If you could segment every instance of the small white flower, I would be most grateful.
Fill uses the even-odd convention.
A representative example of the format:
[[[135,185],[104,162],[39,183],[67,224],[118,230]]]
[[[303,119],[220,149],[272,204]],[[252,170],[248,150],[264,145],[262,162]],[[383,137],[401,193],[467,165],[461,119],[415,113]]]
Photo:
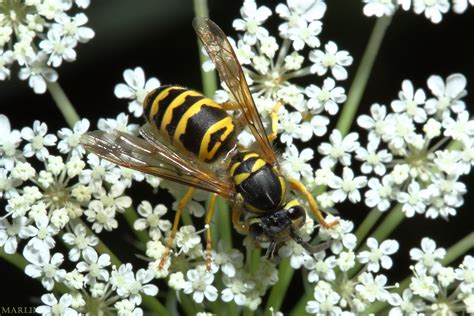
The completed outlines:
[[[32,278],[41,278],[41,282],[45,289],[49,291],[53,289],[55,282],[62,282],[66,274],[66,270],[58,268],[63,263],[64,259],[63,255],[60,253],[56,253],[50,258],[46,257],[47,260],[44,261],[40,260],[33,260],[33,262],[25,267],[25,273]]]
[[[245,0],[243,5],[241,9],[241,14],[243,19],[237,19],[233,21],[233,27],[237,30],[241,31],[245,31],[244,40],[247,44],[252,45],[256,43],[256,39],[261,37],[268,36],[268,31],[261,26],[267,19],[272,13],[270,9],[265,6],[257,7],[255,0]]]
[[[426,206],[426,194],[424,190],[420,190],[420,186],[418,182],[412,181],[408,186],[408,192],[397,192],[397,201],[403,205],[402,210],[407,217],[413,217],[415,213],[421,214],[425,212]]]
[[[360,296],[364,299],[372,303],[376,301],[376,300],[381,301],[387,301],[390,294],[385,288],[385,285],[387,281],[387,277],[383,275],[378,275],[374,278],[373,274],[365,272],[358,276],[358,281],[362,283],[356,285],[355,289]]]
[[[71,306],[73,302],[73,298],[71,294],[65,294],[60,297],[59,302],[53,294],[44,294],[41,298],[42,302],[47,305],[38,306],[35,310],[36,312],[45,316],[52,315],[77,316],[79,313],[69,306]]]
[[[58,76],[57,72],[53,69],[47,66],[47,62],[48,56],[41,50],[37,55],[27,59],[27,65],[19,71],[18,75],[21,80],[28,80],[29,86],[33,89],[36,94],[42,94],[46,92],[47,84],[46,82],[53,82],[57,81]]]
[[[415,93],[413,85],[410,80],[404,80],[402,83],[402,91],[399,92],[399,100],[392,101],[391,106],[394,112],[398,113],[402,112],[406,113],[413,118],[415,122],[420,123],[424,123],[427,119],[427,115],[424,108],[418,106],[425,104],[426,96],[422,89],[417,89]]]
[[[167,220],[160,218],[167,213],[167,209],[165,205],[159,204],[152,208],[151,204],[147,201],[142,201],[137,209],[138,213],[145,218],[140,218],[135,221],[134,225],[134,229],[139,230],[143,230],[149,227],[149,234],[152,239],[156,240],[160,239],[162,235],[162,231],[165,232],[171,230],[171,222]]]
[[[338,51],[337,45],[331,41],[325,45],[325,51],[317,50],[310,51],[309,58],[314,64],[311,67],[311,72],[316,73],[320,76],[323,76],[330,69],[334,79],[339,80],[343,80],[347,79],[348,75],[347,70],[344,68],[352,64],[353,59],[347,51]]]
[[[413,9],[416,14],[420,14],[424,12],[425,17],[429,19],[434,23],[439,23],[442,19],[442,14],[447,13],[450,7],[450,3],[446,0],[435,0],[431,1],[421,0],[413,0]]]
[[[331,143],[322,143],[318,148],[318,152],[324,156],[320,163],[321,167],[326,167],[331,168],[336,165],[337,162],[339,162],[344,166],[351,166],[351,157],[350,153],[355,151],[360,145],[358,141],[358,134],[354,132],[346,135],[343,140],[341,133],[336,129],[332,131],[332,132],[329,138]]]
[[[113,207],[104,207],[102,202],[94,200],[89,203],[88,209],[83,213],[86,215],[89,222],[93,223],[92,228],[96,233],[100,233],[104,229],[108,231],[112,231],[114,229],[118,227],[118,223],[115,217],[116,213]]]
[[[87,132],[90,126],[90,122],[86,119],[82,119],[74,124],[73,130],[67,128],[63,128],[58,131],[58,135],[61,140],[59,142],[57,147],[58,147],[60,153],[65,154],[72,152],[72,156],[77,156],[81,158],[85,154],[85,150],[80,143],[80,137]]]
[[[187,280],[183,286],[183,292],[186,294],[192,294],[193,299],[197,304],[202,303],[205,296],[208,301],[215,301],[218,296],[218,291],[212,284],[214,280],[214,275],[208,272],[204,266],[199,266],[194,269],[188,270],[186,274]]]
[[[445,82],[440,76],[434,75],[430,76],[427,82],[428,86],[435,98],[431,98],[426,101],[425,109],[428,114],[433,115],[433,114],[438,118],[444,118],[447,114],[449,117],[450,111],[458,113],[464,110],[466,106],[464,101],[460,100],[467,95],[466,89],[467,81],[464,75],[456,73],[447,77]]]
[[[443,119],[442,124],[445,130],[444,132],[444,136],[453,138],[452,139],[467,143],[474,135],[474,121],[469,119],[469,113],[466,111],[462,111],[457,114],[457,119],[455,120],[449,116],[447,116]]]
[[[16,252],[18,245],[18,238],[26,239],[34,235],[35,231],[33,226],[29,225],[29,221],[27,217],[23,216],[20,216],[13,219],[11,224],[7,218],[0,219],[0,245],[7,254],[13,254]]]
[[[362,0],[365,4],[363,10],[364,14],[367,16],[374,16],[378,17],[387,16],[391,16],[395,13],[396,7],[393,1],[379,0]]]
[[[310,300],[307,304],[305,309],[307,313],[318,315],[342,315],[342,309],[338,305],[341,299],[340,295],[333,291],[326,293],[319,291],[315,288],[314,295],[315,300]]]
[[[21,157],[21,153],[18,149],[21,142],[21,132],[14,129],[12,131],[10,122],[7,116],[0,114],[0,166],[3,166],[7,170],[12,170],[16,161]]]
[[[306,95],[310,98],[307,104],[308,108],[315,113],[320,113],[323,108],[331,115],[335,115],[339,109],[338,105],[346,101],[346,97],[344,88],[340,87],[336,87],[336,82],[331,78],[325,78],[322,89],[312,84],[306,87],[305,91]]]
[[[347,198],[353,203],[356,203],[361,200],[361,196],[359,190],[367,185],[367,177],[363,176],[354,177],[353,171],[348,167],[344,167],[343,172],[343,177],[334,176],[329,183],[329,187],[336,190],[332,192],[333,201],[337,203],[342,202]]]
[[[159,87],[161,85],[159,80],[153,77],[145,81],[145,73],[141,67],[137,67],[134,69],[126,69],[123,74],[126,84],[121,83],[115,86],[114,93],[118,98],[127,99],[131,100],[129,104],[128,110],[136,117],[140,117],[143,113],[143,102],[147,94],[154,89]]]
[[[97,125],[99,129],[107,132],[111,132],[115,130],[131,134],[136,135],[138,134],[139,124],[129,124],[129,118],[127,114],[123,113],[119,113],[116,119],[99,119],[98,123]]]
[[[47,34],[47,38],[40,42],[39,47],[49,55],[50,55],[47,64],[52,66],[56,68],[62,64],[63,59],[69,62],[73,62],[76,58],[77,55],[74,49],[77,43],[75,39],[70,37],[64,36],[61,33],[59,29],[51,29]]]
[[[49,154],[48,150],[45,146],[53,146],[56,144],[57,138],[54,134],[47,134],[47,127],[46,123],[42,123],[36,120],[33,124],[33,130],[29,127],[23,128],[21,132],[22,138],[29,142],[24,147],[23,154],[27,157],[32,157],[34,154],[39,160],[43,161],[47,158]]]
[[[399,247],[397,240],[385,240],[379,245],[375,238],[371,237],[367,239],[367,245],[370,250],[368,251],[363,251],[358,254],[357,258],[361,263],[366,264],[367,262],[367,271],[372,272],[378,272],[381,266],[385,269],[391,269],[393,262],[389,255],[391,255],[398,251]]]
[[[412,260],[417,261],[415,268],[418,271],[426,270],[432,274],[436,274],[441,267],[441,263],[437,260],[442,260],[446,254],[446,250],[443,248],[436,248],[436,244],[435,241],[426,237],[422,239],[421,245],[421,249],[417,248],[412,248],[410,251],[410,256]]]
[[[97,245],[99,240],[96,236],[87,234],[87,231],[85,226],[81,224],[74,225],[73,233],[69,232],[65,233],[62,237],[65,243],[71,246],[68,257],[71,261],[75,262],[78,261],[82,253],[87,249],[92,249]]]
[[[387,110],[386,106],[375,103],[371,106],[370,110],[371,116],[366,115],[364,114],[358,117],[357,120],[358,125],[365,129],[369,131],[369,140],[380,139],[384,135],[388,125],[386,120],[387,114]]]
[[[362,173],[367,174],[371,173],[372,171],[379,176],[383,176],[386,172],[386,164],[390,163],[394,156],[385,149],[377,151],[380,142],[380,138],[372,138],[367,145],[367,149],[361,146],[355,150],[356,154],[356,159],[362,161],[361,169]]]
[[[396,193],[395,190],[394,181],[391,176],[385,176],[382,178],[382,182],[377,178],[372,178],[368,181],[368,185],[370,189],[365,194],[365,202],[367,206],[372,207],[377,207],[378,210],[382,212],[386,211],[390,206],[390,202],[394,197]]]
[[[322,23],[319,21],[314,21],[310,23],[304,22],[306,21],[301,21],[298,25],[292,28],[288,31],[288,35],[289,39],[293,41],[293,48],[297,51],[302,50],[307,44],[310,48],[319,47],[320,42],[317,36],[321,33],[322,29]]]
[[[435,280],[433,277],[426,274],[427,272],[422,266],[415,267],[415,275],[411,278],[410,287],[412,293],[426,299],[433,300],[436,296],[439,291],[439,289],[435,282]]]
[[[309,148],[305,148],[299,153],[297,148],[293,143],[286,148],[286,152],[282,155],[284,160],[282,164],[282,168],[287,172],[288,176],[292,178],[299,179],[308,177],[312,177],[313,169],[312,171],[311,165],[306,163],[313,158],[313,150]]]
[[[176,234],[175,241],[176,245],[179,247],[181,252],[187,253],[193,248],[197,245],[200,244],[201,240],[200,236],[197,234],[194,226],[186,225],[188,226],[182,226]]]
[[[109,277],[109,272],[105,269],[111,264],[109,255],[104,253],[99,256],[95,250],[91,247],[87,247],[83,252],[84,261],[78,262],[77,267],[78,272],[85,273],[85,282],[91,284],[92,284],[98,280],[103,281],[108,281]]]

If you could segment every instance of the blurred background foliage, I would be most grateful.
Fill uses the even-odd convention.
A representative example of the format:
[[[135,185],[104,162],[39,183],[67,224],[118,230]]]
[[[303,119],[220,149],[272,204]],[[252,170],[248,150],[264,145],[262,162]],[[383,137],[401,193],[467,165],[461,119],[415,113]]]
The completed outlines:
[[[73,63],[64,63],[59,69],[59,82],[81,117],[90,118],[93,127],[99,117],[115,118],[119,112],[127,111],[127,102],[115,98],[113,91],[116,84],[123,81],[122,73],[125,69],[140,66],[144,69],[147,77],[155,76],[164,84],[179,84],[201,91],[199,59],[197,52],[197,40],[191,25],[193,14],[192,0],[129,0],[93,1],[85,12],[89,19],[88,26],[94,29],[97,36],[87,44],[77,46],[78,59]],[[446,14],[439,25],[435,25],[425,18],[409,12],[400,12],[396,14],[384,40],[361,104],[360,111],[367,112],[370,105],[376,102],[389,105],[391,100],[396,99],[403,79],[411,79],[416,87],[422,87],[427,93],[426,80],[432,74],[438,74],[445,78],[452,73],[461,72],[468,78],[466,103],[469,111],[473,114],[474,74],[474,9],[470,8],[464,15]],[[362,15],[362,0],[327,0],[328,8],[320,38],[323,44],[330,40],[335,41],[340,49],[348,50],[354,58],[354,64],[349,69],[349,80],[338,83],[348,91],[354,74],[363,52],[375,20]],[[13,128],[30,127],[35,119],[46,122],[51,132],[67,125],[48,94],[37,95],[23,82],[18,79],[15,69],[10,81],[0,82],[0,112],[9,117]],[[467,180],[469,188],[465,198],[465,204],[459,211],[459,215],[447,222],[441,219],[427,220],[420,216],[405,221],[391,238],[395,238],[401,242],[401,252],[418,245],[423,236],[429,236],[435,239],[439,246],[447,248],[473,229],[473,187],[472,177]],[[9,294],[0,296],[0,305],[28,305],[37,303],[38,297],[44,293],[39,283],[30,280],[20,271],[11,268],[4,262],[0,262],[2,284],[8,285]],[[231,27],[233,19],[240,16],[241,1],[229,1],[209,0],[210,16],[226,33],[235,38],[236,34]],[[400,269],[394,271],[393,280],[396,281],[407,274],[410,263],[407,253],[400,252],[393,258]],[[349,205],[341,208],[341,216],[355,221],[356,225],[367,215],[365,209]],[[274,35],[277,34],[278,17],[274,16],[267,22]],[[274,8],[276,1],[256,1],[260,5],[264,4]],[[315,163],[319,160],[316,153]]]

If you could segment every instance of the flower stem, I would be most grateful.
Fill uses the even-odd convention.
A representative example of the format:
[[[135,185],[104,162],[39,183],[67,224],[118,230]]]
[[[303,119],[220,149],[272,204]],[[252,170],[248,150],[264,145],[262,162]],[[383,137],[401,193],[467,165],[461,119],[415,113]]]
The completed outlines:
[[[211,71],[207,72],[203,71],[201,66],[208,58],[202,52],[202,43],[198,40],[201,75],[204,94],[208,97],[213,97],[214,93],[217,88],[217,81],[215,71]],[[193,0],[194,6],[194,12],[196,17],[208,17],[209,13],[207,4],[207,0]]]
[[[71,102],[64,92],[59,83],[55,82],[48,82],[47,85],[48,90],[56,104],[56,105],[61,112],[67,123],[71,128],[74,126],[75,122],[79,121],[80,118]]]
[[[394,207],[393,207],[389,213],[375,231],[373,235],[379,242],[382,242],[386,237],[390,235],[393,231],[402,221],[405,217],[405,215],[402,211],[402,204],[398,204]]]
[[[287,290],[294,274],[295,270],[291,267],[290,262],[290,258],[283,258],[279,264],[278,282],[272,287],[267,303],[265,310],[268,311],[266,315],[270,315],[269,308],[272,307],[277,312],[280,308],[283,300],[286,296]]]
[[[230,224],[231,220],[230,219],[230,212],[228,203],[224,202],[226,201],[220,197],[217,200],[216,206],[217,208],[215,216],[217,224],[218,229],[218,233],[219,239],[224,241],[226,247],[232,248],[232,228]]]
[[[336,128],[340,131],[343,136],[347,134],[353,121],[358,108],[368,80],[383,39],[387,28],[391,21],[391,17],[383,17],[378,19],[377,19],[363,56],[359,65],[348,94],[347,100],[343,108],[338,122]]]
[[[139,218],[136,211],[134,207],[130,207],[126,209],[125,210],[123,214],[123,215],[129,226],[132,230],[135,235],[144,246],[149,239],[148,234],[143,230],[140,231],[133,228],[134,226],[135,221]]]
[[[362,223],[358,228],[356,232],[357,241],[359,246],[373,227],[378,220],[381,216],[382,212],[376,208],[373,208],[368,215],[367,215]]]
[[[474,233],[467,234],[467,236],[460,240],[449,248],[445,256],[441,262],[442,266],[446,266],[470,250],[474,248]],[[372,305],[369,310],[365,311],[368,313],[372,313],[377,314],[389,305],[385,302],[377,302]],[[394,292],[401,294],[409,285],[411,280],[411,276],[408,276],[401,282],[399,286]]]

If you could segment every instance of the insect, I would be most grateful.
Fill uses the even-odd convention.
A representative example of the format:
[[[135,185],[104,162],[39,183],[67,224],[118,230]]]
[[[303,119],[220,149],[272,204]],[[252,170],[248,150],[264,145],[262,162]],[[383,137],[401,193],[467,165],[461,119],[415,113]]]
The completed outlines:
[[[328,242],[313,246],[301,239],[297,232],[305,222],[306,212],[297,200],[289,197],[289,191],[297,191],[305,197],[313,214],[324,227],[330,227],[337,223],[326,223],[315,200],[302,183],[295,179],[285,177],[271,143],[276,137],[278,119],[277,110],[282,104],[278,102],[271,114],[273,130],[267,135],[245,79],[244,73],[224,32],[213,22],[206,18],[195,18],[193,22],[194,29],[215,65],[221,79],[227,86],[236,101],[219,104],[195,91],[177,86],[162,86],[148,93],[143,105],[147,124],[140,129],[141,138],[119,131],[110,132],[95,131],[85,134],[81,140],[86,149],[119,165],[190,186],[178,205],[165,253],[158,264],[161,268],[165,265],[178,228],[181,214],[197,188],[212,193],[205,219],[206,227],[208,267],[210,267],[210,252],[212,245],[210,225],[215,209],[216,200],[219,195],[232,204],[232,222],[237,231],[250,235],[258,245],[267,247],[267,257],[272,257],[276,249],[293,238],[310,252],[316,252],[328,247]],[[244,148],[235,141],[240,129],[248,127],[257,141],[252,148]],[[241,115],[235,119],[226,110],[237,110]]]

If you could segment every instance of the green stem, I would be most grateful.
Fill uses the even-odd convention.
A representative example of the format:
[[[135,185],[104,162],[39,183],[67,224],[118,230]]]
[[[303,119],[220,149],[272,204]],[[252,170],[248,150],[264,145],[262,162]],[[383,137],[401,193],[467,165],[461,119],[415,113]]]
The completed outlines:
[[[348,94],[347,100],[343,108],[338,122],[336,128],[340,131],[343,136],[347,134],[353,121],[358,108],[368,80],[387,28],[391,21],[391,17],[384,17],[377,19],[363,56],[359,65]]]
[[[203,91],[206,96],[212,98],[217,87],[217,81],[215,71],[204,72],[201,65],[203,64],[203,62],[209,59],[207,56],[202,53],[202,43],[198,40],[201,75],[203,87]],[[207,4],[207,0],[193,0],[194,6],[194,12],[196,17],[209,17],[209,13]]]
[[[289,314],[289,315],[294,316],[307,315],[306,310],[305,311],[307,302],[313,298],[313,293],[307,292],[305,292],[303,296],[299,299],[297,303],[294,307]]]
[[[360,246],[360,245],[370,231],[381,216],[382,212],[376,208],[373,208],[358,228],[356,232],[356,234],[358,246]]]
[[[149,238],[148,235],[145,230],[139,231],[133,228],[134,226],[135,221],[139,218],[136,211],[134,207],[130,207],[126,209],[125,210],[123,214],[123,215],[129,226],[132,230],[135,235],[144,246],[148,240],[149,242]]]
[[[47,85],[48,90],[56,104],[56,105],[61,112],[66,121],[68,125],[72,128],[76,122],[80,119],[74,107],[64,92],[59,83],[55,82],[48,82]]]
[[[219,240],[223,240],[226,247],[232,248],[232,231],[229,206],[225,200],[218,196],[217,203],[217,208],[215,216],[217,219],[216,221],[218,224]]]
[[[449,264],[468,251],[474,248],[474,233],[472,232],[459,241],[448,249],[446,254],[441,263],[444,267],[445,266]]]
[[[442,266],[446,266],[470,250],[474,248],[474,233],[470,233],[449,248],[445,256],[441,262]],[[376,314],[389,306],[386,302],[377,302],[372,305],[369,310],[365,311],[368,313],[372,313]],[[405,289],[409,286],[411,280],[411,276],[408,276],[400,283],[398,288],[394,292],[402,294]]]
[[[295,270],[291,267],[290,262],[290,258],[285,258],[281,260],[279,265],[278,282],[272,287],[267,303],[265,310],[267,311],[265,315],[270,315],[268,311],[271,306],[276,311],[280,310],[283,301],[286,297],[287,290],[294,274]]]
[[[398,204],[391,209],[389,213],[375,231],[372,236],[381,242],[388,236],[392,233],[395,228],[402,222],[406,215],[402,211],[402,204]]]

